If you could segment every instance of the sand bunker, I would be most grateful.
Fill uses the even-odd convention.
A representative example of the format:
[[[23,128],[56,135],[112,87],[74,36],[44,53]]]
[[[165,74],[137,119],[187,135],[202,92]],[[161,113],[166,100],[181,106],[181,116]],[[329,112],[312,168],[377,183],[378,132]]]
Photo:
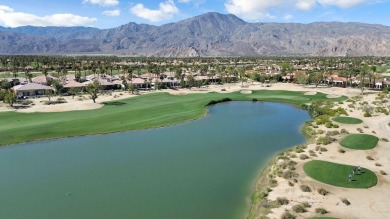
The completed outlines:
[[[335,95],[331,94],[326,96],[328,97],[326,98],[338,98],[342,96],[338,95]]]
[[[244,94],[252,94],[252,91],[250,90],[241,90],[241,92],[239,93]]]
[[[303,95],[311,95],[309,96],[315,95],[318,93],[314,91],[310,91],[312,92],[307,92]]]

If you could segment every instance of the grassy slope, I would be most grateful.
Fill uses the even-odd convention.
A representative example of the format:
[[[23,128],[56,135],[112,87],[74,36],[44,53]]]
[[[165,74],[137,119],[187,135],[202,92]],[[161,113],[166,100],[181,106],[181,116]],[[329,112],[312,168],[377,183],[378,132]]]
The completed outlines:
[[[352,134],[345,137],[345,138],[341,140],[340,145],[347,148],[361,150],[367,150],[375,148],[379,140],[376,136],[365,134]]]
[[[238,92],[226,94],[213,93],[203,94],[194,94],[182,96],[175,96],[165,93],[159,93],[144,95],[120,101],[125,104],[117,106],[105,106],[102,108],[94,110],[51,113],[26,113],[6,112],[0,113],[0,145],[5,145],[23,142],[74,136],[125,131],[158,127],[175,124],[200,118],[206,114],[207,110],[205,106],[210,100],[217,100],[228,97],[234,100],[251,100],[255,98],[268,101],[288,103],[298,105],[319,99],[326,99],[326,95],[319,93],[313,96],[304,96],[302,92],[278,91],[256,91],[251,94],[241,94]],[[340,99],[331,99],[337,101]]]
[[[363,121],[359,119],[351,117],[335,117],[333,120],[339,123],[346,124],[361,124]]]
[[[314,179],[321,182],[332,185],[340,187],[353,188],[369,188],[377,184],[377,178],[375,174],[371,171],[362,167],[361,171],[362,171],[361,175],[357,174],[353,177],[353,181],[350,182],[348,178],[348,174],[352,174],[353,166],[346,165],[317,160],[313,160],[308,162],[304,164],[304,169],[305,173]]]

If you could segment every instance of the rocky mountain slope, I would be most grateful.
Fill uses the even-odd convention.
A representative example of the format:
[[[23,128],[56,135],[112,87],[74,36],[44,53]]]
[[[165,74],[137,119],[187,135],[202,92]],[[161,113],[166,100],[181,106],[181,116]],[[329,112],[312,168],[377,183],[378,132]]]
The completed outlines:
[[[0,54],[111,54],[135,56],[177,56],[181,57],[202,56],[248,56],[271,55],[301,55],[324,56],[390,56],[390,26],[355,23],[322,22],[307,24],[283,23],[248,23],[233,15],[226,15],[215,13],[209,13],[174,23],[159,26],[131,23],[112,29],[100,30],[95,28],[79,27],[32,27],[6,28],[0,27]]]

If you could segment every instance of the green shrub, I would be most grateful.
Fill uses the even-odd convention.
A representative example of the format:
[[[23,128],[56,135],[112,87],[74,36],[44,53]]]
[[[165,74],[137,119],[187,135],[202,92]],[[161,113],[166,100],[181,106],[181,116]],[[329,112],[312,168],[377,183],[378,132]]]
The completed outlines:
[[[310,187],[306,185],[301,185],[300,188],[303,192],[311,192],[312,191]]]
[[[326,190],[322,188],[321,188],[317,190],[319,194],[323,195],[324,196],[325,196],[330,193]]]
[[[300,205],[305,208],[309,208],[312,206],[307,202],[302,202]]]
[[[296,217],[297,216],[293,215],[287,211],[286,212],[285,211],[281,217],[281,219],[296,219]]]
[[[300,204],[296,205],[295,204],[292,208],[293,211],[297,213],[302,213],[307,212],[306,208],[304,207]]]
[[[333,136],[338,135],[341,133],[336,130],[333,131],[328,131],[326,134],[326,136]]]
[[[320,144],[326,145],[330,144],[336,141],[336,139],[329,136],[325,136],[323,137],[319,137],[316,142],[317,145],[322,145]]]
[[[322,208],[316,208],[315,211],[316,213],[321,214],[327,214],[328,212],[326,209]]]
[[[296,172],[288,170],[289,171],[284,172],[282,175],[283,178],[286,179],[291,179],[297,177],[298,175]]]
[[[372,117],[372,115],[370,113],[366,112],[365,112],[363,116],[366,117]]]
[[[348,199],[344,198],[341,199],[341,200],[344,204],[348,206],[349,205],[351,204]]]
[[[326,128],[332,128],[333,127],[333,123],[329,122],[326,122],[325,125]]]
[[[310,157],[305,154],[302,154],[298,157],[302,160],[310,159],[308,158]]]
[[[219,103],[228,102],[232,100],[229,98],[224,98],[220,100],[212,100],[205,106],[209,106],[214,105]]]
[[[289,204],[289,200],[287,198],[283,197],[278,197],[277,199],[277,203],[280,205],[288,205]]]

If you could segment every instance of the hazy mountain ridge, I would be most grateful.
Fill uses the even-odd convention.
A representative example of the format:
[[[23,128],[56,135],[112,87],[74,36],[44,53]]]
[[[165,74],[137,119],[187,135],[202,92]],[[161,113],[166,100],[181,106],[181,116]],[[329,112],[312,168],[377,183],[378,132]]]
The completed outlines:
[[[307,24],[289,23],[248,23],[233,15],[224,15],[216,13],[208,13],[178,22],[157,26],[143,24],[129,23],[116,28],[101,30],[95,28],[79,27],[36,27],[0,28],[0,48],[2,54],[52,54],[93,53],[144,56],[244,56],[269,55],[304,55],[327,56],[390,56],[390,27],[382,25],[377,25],[357,23],[321,22]]]

